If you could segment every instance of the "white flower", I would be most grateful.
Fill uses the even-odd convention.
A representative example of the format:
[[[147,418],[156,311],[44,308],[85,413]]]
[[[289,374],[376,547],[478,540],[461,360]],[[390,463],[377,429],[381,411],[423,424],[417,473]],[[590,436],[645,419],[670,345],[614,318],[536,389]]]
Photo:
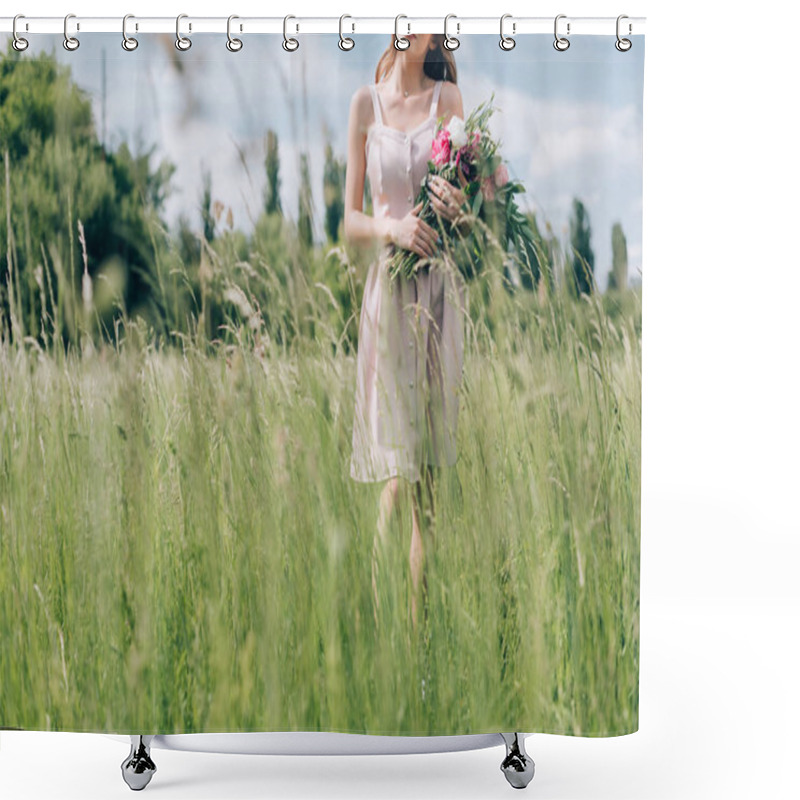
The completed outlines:
[[[465,128],[464,120],[454,115],[449,122],[447,127],[450,134],[451,144],[455,149],[463,147],[467,142],[467,136]]]

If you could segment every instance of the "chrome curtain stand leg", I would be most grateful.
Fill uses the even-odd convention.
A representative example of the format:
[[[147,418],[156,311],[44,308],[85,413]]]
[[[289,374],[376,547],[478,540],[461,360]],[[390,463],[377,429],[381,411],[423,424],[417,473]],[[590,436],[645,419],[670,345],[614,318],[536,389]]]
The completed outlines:
[[[502,762],[500,767],[510,785],[515,788],[522,789],[528,785],[534,776],[535,766],[533,760],[525,751],[523,734],[518,733],[501,733],[506,747],[506,756]]]
[[[156,770],[156,766],[150,755],[150,745],[154,735],[135,735],[131,734],[131,749],[129,755],[122,763],[121,767],[123,779],[131,789],[136,791],[144,789],[148,784]]]

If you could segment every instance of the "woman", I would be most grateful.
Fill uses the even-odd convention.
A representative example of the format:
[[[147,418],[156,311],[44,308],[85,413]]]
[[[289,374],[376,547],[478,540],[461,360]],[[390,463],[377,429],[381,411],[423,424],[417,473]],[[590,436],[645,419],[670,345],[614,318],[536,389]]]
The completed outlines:
[[[390,246],[408,249],[426,259],[440,254],[436,231],[417,216],[422,206],[413,204],[426,170],[438,117],[464,116],[453,54],[442,47],[442,34],[409,35],[410,47],[400,52],[390,44],[377,65],[374,84],[356,90],[350,105],[344,217],[345,236],[353,243],[382,246],[368,269],[360,316],[351,477],[360,482],[386,481],[381,494],[377,529],[373,550],[372,577],[376,624],[378,619],[377,562],[391,519],[411,495],[412,534],[409,556],[412,577],[411,616],[416,630],[418,594],[428,586],[423,574],[424,553],[433,520],[433,475],[435,468],[456,463],[456,427],[463,348],[463,285],[454,270],[422,266],[413,278],[388,278]],[[454,222],[463,211],[465,194],[439,177],[432,179],[432,204],[437,213]],[[362,202],[368,175],[374,215],[364,214]]]

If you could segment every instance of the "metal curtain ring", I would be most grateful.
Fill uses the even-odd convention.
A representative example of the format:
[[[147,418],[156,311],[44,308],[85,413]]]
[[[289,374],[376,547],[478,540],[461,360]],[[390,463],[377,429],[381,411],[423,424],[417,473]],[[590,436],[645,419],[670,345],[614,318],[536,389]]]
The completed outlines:
[[[126,31],[127,19],[134,18],[134,14],[127,14],[123,17],[122,30],[122,36],[123,34],[122,45],[123,49],[130,52],[134,50],[138,47],[138,39],[128,36]]]
[[[509,51],[513,49],[516,44],[515,39],[504,34],[504,24],[505,20],[513,16],[510,14],[503,14],[500,20],[500,40],[499,45],[502,50]],[[512,32],[515,32],[515,23],[512,23]]]
[[[21,18],[26,18],[21,14],[16,14],[13,19],[12,29],[13,35],[13,41],[12,45],[14,49],[20,52],[25,50],[29,45],[28,40],[19,36],[17,33],[17,20]]]
[[[64,21],[64,36],[63,47],[69,51],[75,51],[80,45],[80,41],[75,37],[71,37],[68,33],[68,20],[77,16],[74,14],[66,14]]]
[[[226,47],[231,52],[237,52],[241,50],[243,46],[242,40],[231,36],[231,23],[233,19],[239,19],[238,15],[229,15],[227,23],[227,38]]]
[[[447,50],[454,51],[460,46],[460,40],[456,37],[451,37],[448,32],[448,21],[453,18],[457,18],[455,14],[449,14],[445,16],[444,27],[444,36],[443,45]],[[457,34],[460,31],[460,23],[457,22],[456,27]]]
[[[188,14],[179,14],[176,19],[176,38],[175,45],[178,50],[187,51],[192,45],[192,41],[190,38],[182,36],[180,32],[180,21],[184,18],[188,18]],[[191,30],[191,23],[190,25],[190,32]]]
[[[345,14],[340,17],[339,24],[339,41],[338,45],[341,50],[346,51],[352,50],[355,44],[353,39],[348,37],[344,37],[343,32],[343,23],[345,19],[352,19],[351,15]],[[352,30],[354,30],[354,23],[352,26]]]
[[[564,51],[568,49],[570,45],[570,40],[564,37],[559,37],[558,30],[558,21],[562,18],[566,18],[566,14],[560,14],[555,17],[554,28],[555,41],[554,42],[554,48],[559,51]],[[570,24],[568,21],[567,26],[567,34],[570,34]]]
[[[628,15],[621,15],[617,17],[616,28],[616,39],[615,46],[618,51],[625,52],[631,49],[632,43],[630,39],[624,38],[620,38],[620,21],[623,19],[628,19]],[[632,33],[632,27],[630,23],[628,25],[628,33]]]
[[[284,41],[281,43],[285,51],[292,52],[298,49],[299,45],[299,41],[295,38],[287,37],[287,24],[289,19],[295,19],[297,18],[291,15],[284,16],[283,33]]]
[[[395,20],[394,46],[396,50],[401,51],[407,50],[410,46],[410,40],[405,37],[400,37],[398,30],[398,24],[400,19],[407,19],[406,15],[398,15]],[[400,45],[401,40],[404,44]],[[410,24],[409,26],[409,33],[410,31]]]

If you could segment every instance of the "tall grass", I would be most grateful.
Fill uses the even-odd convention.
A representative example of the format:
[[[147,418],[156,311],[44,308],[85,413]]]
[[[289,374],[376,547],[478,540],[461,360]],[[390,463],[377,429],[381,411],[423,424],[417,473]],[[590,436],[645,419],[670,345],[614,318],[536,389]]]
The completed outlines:
[[[178,336],[179,347],[161,347],[148,324],[127,318],[107,345],[44,349],[33,340],[0,343],[0,726],[45,730],[171,732],[318,730],[407,735],[523,730],[596,736],[624,734],[638,729],[641,297],[635,290],[573,299],[560,290],[546,296],[502,290],[496,282],[472,286],[458,433],[458,462],[439,476],[436,527],[427,548],[428,614],[417,635],[410,626],[409,516],[397,524],[381,564],[381,614],[373,619],[371,556],[381,486],[356,484],[349,477],[355,379],[355,318],[343,315],[335,293],[298,271],[277,272],[256,245],[248,256],[216,250],[202,292],[226,292],[233,312],[215,342],[198,296],[192,333]],[[343,276],[339,289],[360,294],[359,281],[342,250],[331,262]],[[269,289],[270,307],[255,302],[252,281]],[[166,261],[166,280],[185,279]]]

